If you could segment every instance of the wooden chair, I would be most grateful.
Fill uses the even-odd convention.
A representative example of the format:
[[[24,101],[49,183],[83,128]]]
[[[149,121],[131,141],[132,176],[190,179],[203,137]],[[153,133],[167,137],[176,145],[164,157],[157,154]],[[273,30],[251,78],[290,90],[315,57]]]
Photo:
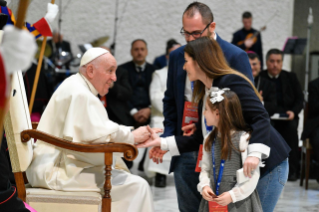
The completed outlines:
[[[300,186],[303,186],[304,177],[305,179],[305,189],[308,190],[308,183],[310,172],[311,154],[312,156],[313,150],[308,138],[306,139],[304,139],[303,142],[301,149],[301,169],[300,182]],[[304,125],[305,127],[305,123],[308,117],[308,103],[306,103],[304,110]]]
[[[52,212],[55,211],[61,212],[74,211],[80,212],[84,211],[101,212],[111,212],[111,174],[113,158],[113,152],[120,152],[124,153],[124,158],[131,161],[135,159],[138,153],[137,149],[132,145],[121,143],[115,143],[97,144],[93,145],[73,143],[63,139],[53,136],[32,128],[36,128],[37,124],[31,123],[21,71],[13,75],[12,94],[10,101],[10,109],[5,118],[5,128],[12,167],[16,182],[18,196],[32,207],[38,211]],[[105,178],[104,193],[103,197],[99,192],[68,192],[29,187],[25,185],[25,171],[32,162],[33,152],[32,148],[34,141],[33,139],[38,139],[58,147],[81,152],[92,153],[105,153]]]

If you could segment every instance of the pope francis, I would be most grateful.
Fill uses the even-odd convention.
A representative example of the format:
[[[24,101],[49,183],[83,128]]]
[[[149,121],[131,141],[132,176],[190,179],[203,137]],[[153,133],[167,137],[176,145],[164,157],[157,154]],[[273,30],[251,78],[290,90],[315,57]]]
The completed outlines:
[[[144,126],[136,130],[131,132],[129,127],[119,125],[109,120],[107,113],[97,96],[99,94],[103,97],[116,80],[115,74],[117,66],[116,60],[107,50],[100,48],[91,48],[82,56],[79,73],[65,80],[55,92],[49,102],[38,125],[38,129],[67,140],[77,143],[88,143],[123,142],[132,144],[143,142],[150,138],[150,134]],[[59,148],[38,140],[35,145],[33,161],[26,173],[30,184],[34,187],[38,187],[64,191],[95,191],[100,192],[104,185],[104,153],[82,153]],[[148,184],[145,180],[126,171],[126,167],[121,159],[117,156],[115,166],[112,171],[112,188],[111,192],[112,200],[112,211],[129,212],[150,212],[154,211],[150,189]]]

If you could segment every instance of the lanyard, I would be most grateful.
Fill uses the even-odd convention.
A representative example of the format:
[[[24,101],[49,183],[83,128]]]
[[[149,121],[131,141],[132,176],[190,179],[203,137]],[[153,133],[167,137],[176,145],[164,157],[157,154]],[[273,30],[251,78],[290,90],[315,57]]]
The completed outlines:
[[[218,180],[216,175],[215,158],[214,154],[215,148],[215,146],[216,136],[212,146],[212,153],[213,169],[214,180],[216,187],[216,193],[217,197],[219,194],[219,190],[220,184],[222,178],[224,167],[225,161],[223,158],[221,161],[219,169]]]

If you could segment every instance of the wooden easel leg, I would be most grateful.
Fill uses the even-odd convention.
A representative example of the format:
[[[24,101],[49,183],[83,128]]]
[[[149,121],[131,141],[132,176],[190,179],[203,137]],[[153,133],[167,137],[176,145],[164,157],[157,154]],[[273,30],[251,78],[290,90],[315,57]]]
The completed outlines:
[[[18,173],[14,173],[14,175],[16,183],[18,195],[19,198],[25,202],[26,202],[26,191],[24,181],[23,173],[21,172],[16,172]]]

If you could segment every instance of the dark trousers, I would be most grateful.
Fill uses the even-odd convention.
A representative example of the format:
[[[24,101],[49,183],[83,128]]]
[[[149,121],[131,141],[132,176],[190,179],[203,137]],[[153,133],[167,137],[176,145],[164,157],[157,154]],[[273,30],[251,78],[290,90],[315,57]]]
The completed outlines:
[[[178,204],[180,212],[198,212],[199,206],[202,198],[201,194],[197,190],[197,185],[199,182],[199,173],[195,171],[197,159],[198,152],[187,152],[180,155],[176,161],[176,164],[174,172],[174,177],[177,194],[178,200]]]
[[[300,156],[298,144],[299,143],[298,134],[297,127],[298,129],[298,120],[294,120],[290,121],[273,121],[274,128],[278,131],[285,140],[289,146],[290,146],[291,150],[289,154],[289,174],[298,174],[299,172],[299,164]]]
[[[312,155],[314,155],[314,159],[319,163],[319,127],[318,127],[314,129],[310,135],[309,138],[311,144],[313,149],[313,152],[316,153]]]

